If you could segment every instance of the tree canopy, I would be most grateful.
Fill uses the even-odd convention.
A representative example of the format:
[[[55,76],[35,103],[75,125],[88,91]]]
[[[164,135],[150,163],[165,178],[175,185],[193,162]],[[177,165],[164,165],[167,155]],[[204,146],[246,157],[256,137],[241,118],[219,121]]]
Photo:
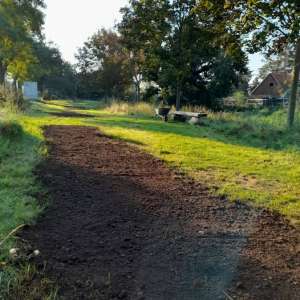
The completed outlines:
[[[256,52],[264,50],[268,54],[280,53],[287,45],[294,45],[296,50],[294,62],[294,76],[291,95],[289,103],[288,125],[293,126],[297,92],[300,70],[300,4],[299,0],[287,0],[281,1],[267,0],[263,1],[257,0],[204,0],[198,2],[198,12],[201,13],[204,11],[211,16],[215,23],[215,27],[221,27],[228,32],[232,32],[241,37],[245,46],[249,52]]]
[[[73,66],[64,61],[60,52],[55,45],[45,42],[42,32],[44,20],[43,9],[45,5],[43,0],[2,0],[0,6],[0,84],[4,82],[5,74],[9,73],[14,79],[22,81],[29,79],[38,81],[40,89],[54,95],[71,95],[90,98],[113,97],[123,98],[129,95],[137,101],[141,100],[143,83],[148,83],[150,93],[158,91],[158,96],[170,104],[175,104],[178,110],[183,103],[214,106],[218,98],[226,97],[237,88],[245,85],[245,79],[249,73],[247,66],[247,52],[265,51],[270,57],[264,71],[268,72],[280,64],[279,54],[289,45],[292,49],[295,56],[293,64],[295,74],[289,109],[289,125],[293,123],[300,66],[299,12],[300,8],[299,0],[278,1],[270,0],[261,1],[253,0],[130,0],[128,5],[121,9],[122,18],[115,30],[101,29],[90,37],[77,52],[76,74]]]
[[[119,26],[119,31],[124,38],[126,47],[135,54],[142,50],[144,57],[143,66],[140,70],[144,79],[155,82],[165,94],[171,103],[175,102],[178,110],[182,101],[190,103],[211,105],[216,98],[227,96],[238,82],[241,74],[247,73],[247,58],[240,46],[239,40],[229,33],[220,34],[211,24],[210,17],[204,13],[203,14],[195,13],[198,1],[192,0],[158,1],[147,0],[143,1],[130,1],[130,5],[122,9],[123,19]]]
[[[77,92],[77,80],[76,73],[72,65],[65,61],[62,57],[62,55],[58,48],[52,43],[47,43],[43,40],[39,41],[35,41],[33,44],[33,52],[36,59],[34,63],[29,66],[30,74],[27,78],[38,82],[39,89],[44,97],[48,97],[53,98],[57,97],[61,98],[68,97],[75,97]]]
[[[8,71],[15,79],[24,79],[28,74],[28,66],[36,60],[33,53],[32,44],[34,39],[41,36],[41,32],[44,21],[44,16],[41,9],[45,7],[43,0],[2,0],[0,3],[0,60],[0,83],[4,84],[5,75]]]
[[[78,61],[77,65],[79,81],[79,90],[80,96],[87,97],[118,97],[123,96],[130,80],[128,74],[128,69],[126,68],[128,56],[121,42],[120,36],[115,32],[111,30],[101,29],[89,38],[82,48],[80,48],[76,56]]]

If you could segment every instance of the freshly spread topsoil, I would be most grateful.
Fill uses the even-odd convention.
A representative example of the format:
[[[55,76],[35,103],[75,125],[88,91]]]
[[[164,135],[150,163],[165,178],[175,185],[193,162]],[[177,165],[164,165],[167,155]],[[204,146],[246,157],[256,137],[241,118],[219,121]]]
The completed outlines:
[[[232,203],[225,199],[212,196],[205,187],[176,171],[169,169],[163,162],[127,143],[106,137],[91,127],[52,126],[44,129],[49,145],[49,156],[38,169],[38,175],[48,192],[51,200],[47,209],[36,225],[25,230],[22,235],[42,254],[36,264],[46,266],[45,273],[59,285],[59,296],[65,299],[147,299],[151,300],[230,299],[300,299],[300,259],[299,234],[282,216],[263,210],[255,209],[240,203]]]

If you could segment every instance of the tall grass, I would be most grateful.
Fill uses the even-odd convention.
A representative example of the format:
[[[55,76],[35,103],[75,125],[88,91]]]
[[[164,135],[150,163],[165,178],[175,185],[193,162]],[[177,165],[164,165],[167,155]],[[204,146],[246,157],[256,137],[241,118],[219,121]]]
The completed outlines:
[[[211,114],[211,119],[215,121],[222,121],[226,122],[230,121],[234,122],[251,124],[254,126],[266,126],[273,127],[273,129],[287,129],[287,113],[286,109],[278,109],[274,110],[274,109],[265,108],[265,109],[250,110],[242,112],[217,112]],[[299,127],[299,122],[296,122],[295,127]],[[298,111],[297,116],[298,121],[300,115]]]
[[[4,109],[6,112],[15,114],[26,109],[26,104],[22,95],[20,92],[15,90],[11,87],[0,85],[0,108]]]
[[[124,114],[129,115],[148,116],[152,116],[154,115],[156,106],[154,104],[146,102],[130,103],[122,101],[113,100],[113,101],[106,103],[106,107],[104,110],[112,114]],[[209,111],[206,107],[200,106],[184,105],[181,109],[182,111],[195,112],[209,112]],[[170,111],[174,112],[175,111],[175,107],[173,105]]]
[[[241,112],[226,112],[210,113],[206,125],[217,134],[236,143],[267,149],[291,151],[300,150],[300,125],[299,121],[300,117],[300,113],[297,111],[297,120],[293,128],[289,129],[287,126],[287,114],[286,109],[264,109]]]
[[[155,108],[152,104],[144,102],[132,103],[125,102],[113,100],[105,109],[105,111],[106,111],[113,114],[121,114],[132,115],[149,116],[153,116]]]

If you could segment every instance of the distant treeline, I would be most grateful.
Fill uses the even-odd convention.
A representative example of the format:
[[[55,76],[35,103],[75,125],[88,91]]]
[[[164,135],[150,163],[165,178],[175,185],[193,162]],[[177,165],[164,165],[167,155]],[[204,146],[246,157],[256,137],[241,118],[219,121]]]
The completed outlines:
[[[283,5],[271,0],[261,2],[245,0],[232,1],[196,0],[130,0],[128,6],[121,9],[122,19],[113,30],[101,29],[92,35],[76,53],[77,64],[71,65],[63,60],[61,53],[54,44],[46,43],[42,33],[44,18],[42,11],[44,4],[43,0],[1,0],[0,5],[0,84],[4,82],[5,74],[9,74],[15,84],[27,80],[37,80],[44,98],[72,97],[91,98],[119,98],[135,101],[143,100],[162,101],[174,104],[179,108],[181,104],[192,104],[212,106],[221,98],[228,96],[237,89],[246,91],[250,75],[247,67],[248,59],[247,52],[256,52],[264,49],[269,53],[278,53],[288,44],[294,45],[299,35],[299,8],[298,1],[284,1]],[[285,23],[285,15],[291,16],[289,22]],[[280,11],[284,5],[284,12]]]
[[[217,99],[228,95],[238,88],[246,90],[249,77],[247,54],[242,50],[240,39],[235,35],[223,29],[217,29],[212,23],[211,16],[205,12],[196,11],[198,1],[130,1],[130,5],[122,9],[122,20],[114,30],[101,29],[90,37],[77,54],[78,87],[79,97],[112,97],[135,100],[149,100],[164,101],[170,104],[183,104],[214,105]]]
[[[76,89],[77,75],[73,66],[63,60],[61,53],[54,44],[46,43],[42,30],[44,23],[44,15],[42,11],[45,5],[43,0],[1,0],[0,5],[0,85],[3,85],[7,82],[12,82],[15,89],[19,89],[25,80],[29,80],[38,81],[39,87],[43,95],[62,96],[76,96]]]

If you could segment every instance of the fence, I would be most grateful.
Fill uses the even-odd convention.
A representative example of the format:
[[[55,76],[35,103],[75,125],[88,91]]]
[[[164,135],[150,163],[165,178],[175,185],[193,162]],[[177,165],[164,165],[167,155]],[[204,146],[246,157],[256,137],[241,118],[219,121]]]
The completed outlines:
[[[247,104],[248,106],[265,107],[284,106],[286,106],[288,103],[288,99],[283,97],[279,98],[250,98],[247,100]]]

